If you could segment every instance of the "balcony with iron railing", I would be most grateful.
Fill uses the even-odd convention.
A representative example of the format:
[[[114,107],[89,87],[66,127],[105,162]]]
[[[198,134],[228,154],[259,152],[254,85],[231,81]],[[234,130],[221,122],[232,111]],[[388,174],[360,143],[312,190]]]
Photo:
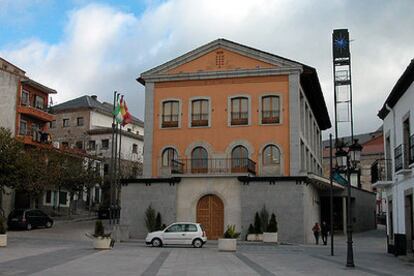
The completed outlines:
[[[207,113],[195,113],[191,114],[191,126],[193,127],[204,126],[208,126],[209,114]]]
[[[396,173],[400,173],[409,170],[410,159],[410,146],[407,144],[401,144],[395,148],[394,151],[394,168]]]
[[[231,112],[231,125],[247,125],[248,123],[248,112]]]
[[[170,114],[168,115],[162,115],[162,128],[173,128],[178,127],[179,115],[177,114]]]
[[[50,134],[46,132],[39,130],[21,130],[19,134],[17,135],[17,139],[21,140],[24,144],[37,145],[46,145],[51,146],[51,143]]]
[[[279,123],[280,121],[280,111],[278,110],[267,110],[269,111],[263,110],[262,113],[262,124],[272,124]]]
[[[185,159],[171,160],[171,165],[170,170],[171,174],[192,175],[202,174],[213,175],[243,174],[256,174],[256,163],[252,160],[248,158],[211,158],[205,159],[199,158],[201,159]]]
[[[377,159],[371,166],[371,183],[375,186],[390,184],[392,181],[392,160],[390,159]]]
[[[414,133],[412,136],[411,134],[409,141],[410,141],[409,148],[409,161],[410,167],[414,162]]]

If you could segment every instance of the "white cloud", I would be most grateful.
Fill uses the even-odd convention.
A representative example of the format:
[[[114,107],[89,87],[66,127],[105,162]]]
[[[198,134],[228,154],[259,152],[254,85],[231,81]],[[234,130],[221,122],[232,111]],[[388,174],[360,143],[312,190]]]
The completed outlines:
[[[141,72],[219,37],[223,37],[305,63],[317,68],[329,110],[333,109],[331,47],[331,31],[336,28],[349,28],[353,39],[352,48],[354,103],[356,133],[373,130],[381,123],[376,114],[396,80],[413,57],[412,46],[414,42],[414,20],[410,13],[414,6],[411,1],[368,1],[283,1],[259,0],[253,1],[231,0],[172,0],[168,1],[147,1],[147,8],[143,14],[137,15],[124,12],[112,6],[93,4],[87,5],[69,13],[63,38],[58,44],[50,44],[33,39],[25,41],[16,47],[0,50],[0,54],[23,68],[34,78],[58,90],[56,98],[59,102],[88,93],[110,100],[112,91],[117,90],[125,93],[133,112],[142,117],[144,107],[143,88],[134,80]],[[395,22],[400,22],[396,29]]]

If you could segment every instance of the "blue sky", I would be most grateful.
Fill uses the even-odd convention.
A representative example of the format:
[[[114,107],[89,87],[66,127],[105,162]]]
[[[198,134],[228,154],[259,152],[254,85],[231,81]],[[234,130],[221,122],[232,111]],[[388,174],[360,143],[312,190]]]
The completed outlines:
[[[376,115],[396,81],[414,56],[414,15],[414,1],[410,0],[243,0],[128,0],[121,1],[53,0],[0,0],[0,56],[24,69],[28,76],[58,91],[53,100],[58,103],[87,94],[96,94],[100,100],[110,101],[114,90],[123,93],[133,114],[141,118],[144,114],[144,87],[136,82],[136,78],[144,71],[218,38],[225,38],[307,64],[317,69],[324,95],[332,121],[333,99],[331,42],[332,29],[348,27],[352,41],[353,87],[355,133],[373,131],[382,123]]]
[[[35,38],[51,43],[56,43],[62,38],[65,26],[68,21],[70,13],[91,3],[98,3],[113,6],[127,13],[138,15],[142,13],[150,2],[142,0],[103,0],[97,1],[79,0],[0,0],[0,45],[4,47],[12,47],[13,44],[17,44],[26,39]]]

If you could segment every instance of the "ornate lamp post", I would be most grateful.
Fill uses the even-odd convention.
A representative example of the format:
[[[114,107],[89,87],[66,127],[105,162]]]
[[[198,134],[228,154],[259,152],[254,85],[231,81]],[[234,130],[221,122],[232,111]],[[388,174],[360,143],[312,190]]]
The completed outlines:
[[[343,145],[337,145],[336,158],[338,171],[346,174],[347,180],[347,258],[346,267],[355,267],[354,263],[353,252],[352,229],[352,224],[351,201],[351,172],[357,170],[359,165],[361,155],[362,147],[356,139],[353,144],[348,147],[348,151],[344,151]]]

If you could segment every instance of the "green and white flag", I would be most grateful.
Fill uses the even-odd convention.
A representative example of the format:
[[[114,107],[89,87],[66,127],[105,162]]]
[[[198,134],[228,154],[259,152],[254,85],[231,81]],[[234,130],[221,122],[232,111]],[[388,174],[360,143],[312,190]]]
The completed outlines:
[[[117,95],[117,97],[115,107],[113,113],[113,114],[115,117],[116,124],[117,123],[122,123],[123,121],[123,117],[121,111],[121,107],[119,97],[119,95]]]

